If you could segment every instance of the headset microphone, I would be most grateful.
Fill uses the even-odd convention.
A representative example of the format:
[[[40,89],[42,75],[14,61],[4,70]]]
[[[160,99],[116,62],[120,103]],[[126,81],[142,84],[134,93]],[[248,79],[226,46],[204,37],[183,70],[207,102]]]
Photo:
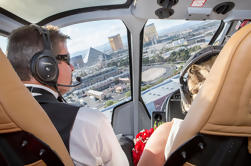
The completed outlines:
[[[55,84],[58,86],[69,87],[75,87],[81,84],[82,84],[81,77],[76,77],[76,81],[78,81],[78,83],[71,85]]]

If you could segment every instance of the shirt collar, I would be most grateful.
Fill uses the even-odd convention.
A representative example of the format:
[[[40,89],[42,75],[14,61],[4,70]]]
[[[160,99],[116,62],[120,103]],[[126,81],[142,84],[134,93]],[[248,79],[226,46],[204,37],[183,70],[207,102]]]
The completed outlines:
[[[23,84],[27,87],[29,87],[40,88],[49,92],[55,96],[55,98],[58,98],[59,94],[58,96],[58,93],[47,87],[42,85],[32,84]],[[38,96],[42,94],[39,93],[33,93],[32,91],[32,96]]]

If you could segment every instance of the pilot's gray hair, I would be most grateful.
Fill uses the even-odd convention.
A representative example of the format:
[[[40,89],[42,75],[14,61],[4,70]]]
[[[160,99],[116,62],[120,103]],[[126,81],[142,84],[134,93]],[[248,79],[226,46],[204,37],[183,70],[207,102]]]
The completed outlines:
[[[15,30],[10,34],[7,49],[7,57],[15,70],[22,81],[28,81],[31,79],[30,64],[30,60],[35,54],[43,49],[42,38],[42,37],[39,33],[34,25],[28,25],[22,27]],[[49,30],[50,38],[52,45],[52,51],[55,56],[59,51],[58,42],[64,42],[70,37],[68,36],[63,34],[59,31],[57,27],[53,26],[47,26],[49,27],[44,27]]]

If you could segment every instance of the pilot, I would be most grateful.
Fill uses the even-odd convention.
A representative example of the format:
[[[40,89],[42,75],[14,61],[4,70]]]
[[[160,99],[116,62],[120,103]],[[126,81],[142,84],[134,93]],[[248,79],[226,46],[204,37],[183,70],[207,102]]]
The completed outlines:
[[[182,78],[186,73],[187,77],[185,82],[180,90],[181,94],[181,102],[182,110],[188,112],[192,102],[202,86],[207,77],[216,58],[216,57],[222,48],[221,46],[211,46],[202,50],[196,54],[190,59],[188,60],[187,64],[183,70],[181,74]],[[138,166],[149,166],[153,165],[156,166],[160,166],[164,165],[167,159],[167,154],[170,152],[172,144],[179,129],[182,123],[182,119],[173,118],[172,122],[167,122],[158,127],[151,136],[148,141],[145,147],[141,157],[139,161]]]
[[[57,27],[52,26],[48,26],[45,28],[35,25],[27,25],[13,31],[9,37],[9,40],[7,50],[7,56],[12,65],[22,81],[45,111],[53,123],[60,135],[76,166],[86,165],[91,166],[99,165],[112,166],[129,166],[127,158],[122,149],[114,133],[109,121],[100,111],[87,108],[79,107],[62,102],[62,95],[70,90],[69,86],[72,82],[72,73],[74,69],[70,62],[69,53],[67,47],[67,40],[69,37],[60,32]]]

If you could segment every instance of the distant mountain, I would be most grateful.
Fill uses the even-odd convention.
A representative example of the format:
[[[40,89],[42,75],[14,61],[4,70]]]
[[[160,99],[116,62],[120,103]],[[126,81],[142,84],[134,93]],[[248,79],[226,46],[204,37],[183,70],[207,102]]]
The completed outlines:
[[[107,51],[111,50],[110,44],[108,42],[104,44],[96,47],[94,48],[103,52],[109,52]]]
[[[159,31],[158,32],[159,36],[166,35],[164,34],[176,32],[184,30],[198,27],[198,25],[202,26],[207,24],[215,22],[216,23],[215,21],[205,21],[207,22],[201,21],[190,21],[192,22],[187,22],[183,24],[178,25],[170,27],[170,28],[163,29]]]
[[[85,50],[76,52],[71,54],[71,57],[73,57],[77,56],[82,55],[84,59],[84,56],[88,53],[89,49],[87,49]]]

